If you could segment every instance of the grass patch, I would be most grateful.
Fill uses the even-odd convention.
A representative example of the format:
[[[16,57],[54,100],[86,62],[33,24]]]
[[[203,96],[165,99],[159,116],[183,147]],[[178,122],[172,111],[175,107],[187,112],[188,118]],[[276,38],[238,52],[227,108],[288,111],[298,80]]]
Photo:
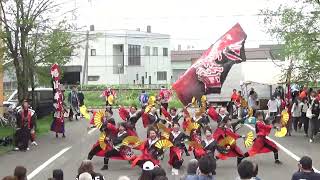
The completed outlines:
[[[120,90],[122,91],[117,91],[117,98],[115,104],[115,106],[121,105],[125,106],[129,106],[134,105],[138,107],[139,107],[139,102],[138,98],[141,92],[140,90]],[[102,92],[100,91],[83,91],[85,98],[85,104],[87,107],[90,106],[105,106],[105,101],[104,97],[100,97],[100,96]],[[170,102],[169,103],[169,107],[183,108],[183,105],[174,93],[173,96]],[[158,91],[152,90],[148,91],[149,96],[156,96],[158,93]],[[65,95],[65,97],[68,97],[68,91]]]
[[[37,120],[37,129],[36,133],[38,136],[41,135],[48,133],[50,130],[51,124],[53,120],[53,116],[52,115],[48,115],[48,116],[43,117]]]

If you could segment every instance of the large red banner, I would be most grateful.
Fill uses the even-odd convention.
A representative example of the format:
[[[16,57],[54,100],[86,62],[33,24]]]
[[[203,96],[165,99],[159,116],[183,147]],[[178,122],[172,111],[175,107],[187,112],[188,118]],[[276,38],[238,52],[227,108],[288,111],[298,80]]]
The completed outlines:
[[[203,95],[214,93],[221,93],[221,88],[233,64],[240,63],[246,60],[245,56],[244,45],[247,36],[239,24],[236,24],[226,33],[218,40],[205,51],[202,55],[181,77],[173,84],[173,88],[176,92],[179,98],[184,105],[186,105],[191,102],[193,96],[194,97],[199,98]]]

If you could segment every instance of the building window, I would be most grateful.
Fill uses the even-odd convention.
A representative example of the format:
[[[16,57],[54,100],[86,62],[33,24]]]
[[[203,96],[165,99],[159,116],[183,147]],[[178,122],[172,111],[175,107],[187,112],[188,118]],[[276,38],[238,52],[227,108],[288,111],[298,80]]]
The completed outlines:
[[[129,67],[131,65],[141,65],[141,55],[140,50],[141,52],[141,46],[139,45],[130,45],[129,43],[128,48],[128,63]]]
[[[91,56],[96,56],[96,49],[91,49]]]
[[[136,79],[138,82],[139,78],[139,74],[136,74]]]
[[[145,46],[145,54],[144,55],[146,56],[150,56],[150,47],[149,46]]]
[[[167,80],[167,72],[165,71],[158,71],[157,74],[157,78],[158,82],[160,80]]]
[[[163,48],[163,56],[168,56],[168,48]]]
[[[88,81],[98,81],[100,77],[101,76],[88,76]]]
[[[145,78],[147,78],[147,72],[145,72]]]
[[[153,47],[153,56],[158,56],[158,48],[157,47]]]

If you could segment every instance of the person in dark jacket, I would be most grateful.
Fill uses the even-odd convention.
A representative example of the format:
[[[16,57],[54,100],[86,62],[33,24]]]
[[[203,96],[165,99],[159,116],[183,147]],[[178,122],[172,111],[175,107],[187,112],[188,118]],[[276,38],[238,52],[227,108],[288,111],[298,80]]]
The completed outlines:
[[[78,117],[80,113],[79,106],[80,102],[79,101],[77,90],[77,87],[75,86],[73,86],[71,91],[68,96],[68,101],[70,105],[70,107],[69,120],[72,121],[73,117],[74,115],[77,121],[78,119]]]
[[[17,128],[15,136],[15,146],[16,146],[15,150],[24,150],[22,151],[29,150],[28,146],[30,139],[33,145],[37,145],[35,141],[34,136],[36,128],[36,121],[37,117],[34,110],[30,109],[29,106],[28,102],[25,100],[22,105],[17,111],[16,116],[17,121],[16,122]]]
[[[129,136],[127,132],[127,128],[125,124],[126,123],[120,123],[119,126],[117,135],[114,138],[110,139],[112,141],[113,147],[113,148],[105,153],[104,165],[101,170],[108,170],[108,166],[109,158],[115,156],[121,156],[120,153],[120,148],[122,144],[123,139],[124,139]]]
[[[309,133],[310,142],[311,144],[314,140],[314,136],[318,133],[319,129],[319,110],[320,112],[319,102],[316,97],[316,93],[317,92],[313,91],[311,93],[310,99],[311,97],[310,106],[312,113],[312,119],[311,117],[309,126],[310,130]]]
[[[292,180],[300,180],[304,179],[309,180],[319,180],[320,178],[320,174],[315,172],[314,171],[312,167],[312,160],[311,158],[307,156],[304,156],[300,159],[299,164],[299,168],[298,172],[294,173],[291,179]]]
[[[187,178],[191,179],[190,178],[197,176],[198,162],[198,160],[196,159],[192,159],[188,162],[187,169],[187,175],[181,177],[180,180],[186,180]]]

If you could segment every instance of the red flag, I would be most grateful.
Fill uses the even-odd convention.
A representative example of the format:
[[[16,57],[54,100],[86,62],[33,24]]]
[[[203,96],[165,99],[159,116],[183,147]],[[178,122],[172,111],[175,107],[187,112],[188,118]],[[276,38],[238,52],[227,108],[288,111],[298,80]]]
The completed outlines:
[[[221,88],[233,64],[240,63],[245,60],[244,44],[247,36],[239,24],[236,24],[207,50],[203,53],[201,57],[185,72],[183,76],[173,84],[173,88],[184,105],[186,105],[191,102],[193,96],[194,97],[199,98],[203,95],[213,93],[221,93]]]

